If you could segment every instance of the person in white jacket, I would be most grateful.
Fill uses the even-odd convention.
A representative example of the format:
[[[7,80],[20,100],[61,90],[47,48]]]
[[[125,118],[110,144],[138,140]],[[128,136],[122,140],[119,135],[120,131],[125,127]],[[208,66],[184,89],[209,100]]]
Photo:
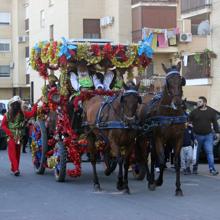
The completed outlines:
[[[94,89],[103,89],[104,87],[97,75],[91,75],[87,66],[87,65],[86,61],[82,60],[78,63],[77,69],[77,73],[76,73],[72,71],[70,73],[70,78],[71,84],[73,88],[76,92],[78,92],[82,89],[89,89],[87,90]]]

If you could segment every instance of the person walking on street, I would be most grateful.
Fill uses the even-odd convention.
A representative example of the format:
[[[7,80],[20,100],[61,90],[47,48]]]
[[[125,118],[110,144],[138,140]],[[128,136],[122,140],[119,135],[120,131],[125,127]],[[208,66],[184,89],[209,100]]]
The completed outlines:
[[[37,105],[41,98],[38,100],[31,111],[22,111],[21,104],[22,102],[19,96],[15,96],[10,100],[9,105],[9,110],[4,116],[2,122],[2,128],[5,132],[8,137],[8,151],[9,159],[11,163],[11,169],[12,173],[16,176],[20,176],[19,165],[20,159],[21,143],[23,135],[23,133],[25,118],[30,118],[34,116],[36,114],[37,110]]]
[[[197,106],[199,106],[191,112],[189,116],[189,121],[192,122],[194,134],[195,134],[195,138],[198,144],[197,152],[196,157],[196,162],[193,166],[193,173],[197,175],[198,169],[198,162],[201,149],[201,147],[204,147],[208,162],[210,174],[213,175],[218,175],[218,171],[216,171],[214,163],[213,146],[214,134],[213,136],[212,125],[213,127],[215,132],[219,135],[219,129],[218,125],[215,111],[211,107],[207,106],[207,99],[202,96],[198,98]]]
[[[181,167],[183,170],[184,175],[188,175],[192,173],[191,172],[190,166],[192,162],[193,149],[192,147],[194,143],[194,136],[192,128],[192,126],[187,122],[185,125],[184,136],[183,141],[183,145],[181,151]]]

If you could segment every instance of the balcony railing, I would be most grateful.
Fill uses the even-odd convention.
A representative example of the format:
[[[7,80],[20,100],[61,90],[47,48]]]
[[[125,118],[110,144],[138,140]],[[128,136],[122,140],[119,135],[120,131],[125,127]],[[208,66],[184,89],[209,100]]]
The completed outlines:
[[[181,0],[181,13],[188,13],[192,11],[201,10],[199,9],[209,8],[211,5],[211,0]]]
[[[29,19],[25,19],[25,31],[29,31]]]
[[[197,55],[192,55],[188,57],[188,62],[187,66],[183,66],[183,73],[182,71],[183,76],[187,79],[193,79],[206,78],[210,78],[211,76],[210,63],[211,61],[209,57],[208,58],[206,54],[202,54],[202,52],[199,57],[199,60]]]
[[[142,3],[140,2],[145,3],[143,2],[152,3],[175,3],[178,1],[176,0],[132,0],[132,5],[139,3]]]

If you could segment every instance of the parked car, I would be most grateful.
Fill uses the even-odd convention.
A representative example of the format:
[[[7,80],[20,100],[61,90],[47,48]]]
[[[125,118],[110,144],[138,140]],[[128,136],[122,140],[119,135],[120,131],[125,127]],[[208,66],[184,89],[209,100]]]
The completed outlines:
[[[214,157],[216,161],[220,162],[220,139],[215,139],[214,142]],[[186,101],[186,107],[188,112],[190,112],[197,107],[197,103],[194,101]],[[220,129],[220,112],[214,109],[215,113],[216,111],[217,120],[219,127],[219,131]],[[206,156],[203,149],[202,149],[200,157],[200,161],[201,159],[202,161],[206,159]],[[214,131],[213,132],[214,134]]]

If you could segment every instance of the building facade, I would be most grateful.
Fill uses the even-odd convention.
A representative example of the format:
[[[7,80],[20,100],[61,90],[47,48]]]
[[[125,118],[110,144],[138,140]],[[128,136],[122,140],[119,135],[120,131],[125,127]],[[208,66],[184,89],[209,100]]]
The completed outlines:
[[[219,39],[220,35],[219,17],[218,16],[220,9],[220,1],[200,0],[188,1],[190,0],[181,0],[178,9],[178,23],[182,33],[184,34],[186,40],[182,41],[179,45],[179,55],[183,60],[183,74],[187,80],[187,85],[183,91],[188,100],[196,100],[199,96],[203,96],[207,97],[209,105],[218,110],[220,110],[219,88],[220,88],[220,43]]]
[[[33,47],[35,43],[44,40],[51,40],[49,39],[60,40],[63,36],[67,39],[80,39],[84,38],[86,39],[101,38],[110,40],[115,43],[131,43],[131,2],[127,0],[79,0],[37,0],[39,1],[29,0],[29,11],[31,11],[29,19],[30,23],[30,29],[29,33],[30,39],[30,47]],[[41,88],[44,84],[43,80],[39,78],[37,73],[33,71],[31,75],[31,80],[34,94],[33,95],[35,100],[40,96]]]
[[[30,87],[29,82],[28,67],[27,63],[29,55],[28,38],[28,33],[25,29],[26,25],[25,20],[25,0],[0,0],[0,99],[10,99],[14,95],[20,95],[24,99],[29,99],[29,93]]]
[[[154,34],[152,46],[154,50],[154,55],[152,64],[148,68],[144,76],[143,77],[143,81],[147,81],[143,84],[149,85],[149,80],[145,80],[150,78],[154,75],[164,75],[161,65],[161,62],[169,66],[174,56],[178,52],[177,35],[177,0],[156,0],[158,1],[150,0],[132,0],[132,41],[137,42],[141,40],[145,35],[149,35],[150,32]],[[172,42],[170,41],[169,36],[172,35]]]

